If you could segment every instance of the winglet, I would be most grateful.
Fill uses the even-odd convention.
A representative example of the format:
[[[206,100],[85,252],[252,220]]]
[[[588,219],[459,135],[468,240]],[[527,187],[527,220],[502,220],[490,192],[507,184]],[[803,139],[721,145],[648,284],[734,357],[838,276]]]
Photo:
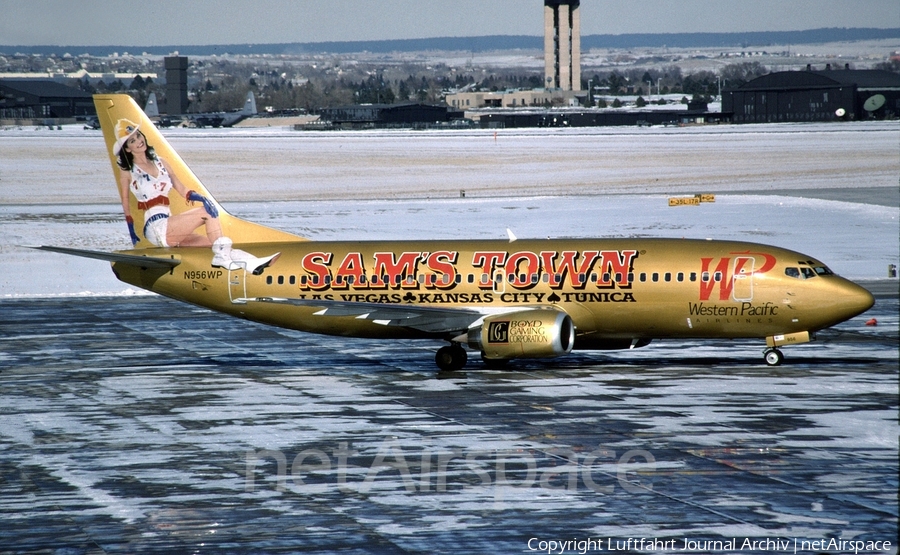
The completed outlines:
[[[510,228],[506,229],[509,239],[510,244],[511,243],[516,241],[518,239],[517,238]]]

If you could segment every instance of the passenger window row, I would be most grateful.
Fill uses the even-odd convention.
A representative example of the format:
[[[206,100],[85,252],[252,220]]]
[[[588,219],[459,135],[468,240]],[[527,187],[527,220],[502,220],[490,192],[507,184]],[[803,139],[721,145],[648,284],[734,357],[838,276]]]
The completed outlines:
[[[373,276],[367,280],[364,274],[358,283],[369,283],[374,286],[381,285],[421,284],[430,285],[449,285],[451,281],[448,275],[444,274],[439,278],[434,274],[416,274],[418,275],[390,280],[388,276]],[[684,282],[686,277],[684,272],[673,273],[667,272],[662,274],[655,272],[649,274],[643,272],[637,275],[640,282],[648,282],[648,277],[653,284],[661,281],[668,282]],[[540,281],[550,283],[551,274],[545,273],[519,274],[518,279],[514,273],[504,277],[510,282],[527,283],[536,284]],[[297,276],[266,276],[266,285],[283,284],[297,285]],[[325,275],[323,283],[327,285],[353,285],[355,281],[354,276],[343,277],[339,275],[332,280],[331,276]],[[303,276],[298,279],[301,286],[311,285],[316,286],[322,285],[318,276]],[[603,273],[603,283],[622,283],[622,273]],[[711,276],[709,272],[702,272],[701,280],[708,283],[711,279],[717,282],[722,281],[722,272],[716,272]],[[483,286],[491,282],[489,274],[481,274],[479,282]],[[470,273],[465,276],[465,281],[470,284],[475,284],[476,275]],[[698,276],[697,272],[690,272],[687,276],[688,281],[696,283]],[[460,285],[464,279],[462,274],[457,274],[453,281]],[[495,277],[496,283],[503,283],[504,275],[498,273]],[[629,273],[626,281],[632,284],[635,280],[635,274]],[[590,282],[598,283],[598,274],[590,274]],[[583,283],[587,275],[578,273],[578,281]],[[554,281],[559,282],[563,277],[557,274]]]
[[[670,271],[662,274],[656,272],[652,272],[649,276],[651,282],[655,283],[659,282],[661,278],[665,282],[673,282],[673,275]],[[674,275],[674,281],[679,282],[685,282],[685,272],[679,272]],[[688,281],[693,282],[697,281],[697,272],[691,272],[688,276]],[[648,274],[644,273],[639,273],[639,282],[646,282],[648,278]],[[709,272],[703,272],[702,279],[705,283],[710,280],[710,276]],[[720,272],[715,272],[715,281],[721,281],[722,277]]]

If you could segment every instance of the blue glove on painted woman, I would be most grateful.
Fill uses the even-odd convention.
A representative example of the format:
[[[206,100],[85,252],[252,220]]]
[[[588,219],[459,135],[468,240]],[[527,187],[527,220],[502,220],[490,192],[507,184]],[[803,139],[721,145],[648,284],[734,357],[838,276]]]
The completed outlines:
[[[206,198],[192,190],[187,193],[186,199],[190,202],[193,201],[197,201],[202,202],[205,210],[211,217],[216,218],[218,217],[218,211],[214,204]]]
[[[134,227],[134,222],[131,216],[127,216],[126,221],[133,245],[135,245],[141,240],[136,234]]]

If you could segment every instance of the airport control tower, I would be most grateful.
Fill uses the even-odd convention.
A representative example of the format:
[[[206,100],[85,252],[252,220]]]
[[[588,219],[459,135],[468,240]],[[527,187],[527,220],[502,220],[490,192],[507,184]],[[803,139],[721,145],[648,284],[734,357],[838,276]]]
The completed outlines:
[[[544,0],[545,76],[545,87],[549,89],[560,89],[566,91],[581,89],[580,55],[580,16],[579,12],[580,0]]]
[[[166,115],[180,115],[187,113],[188,103],[188,87],[187,80],[188,58],[184,56],[169,56],[164,58],[164,63],[166,71]]]

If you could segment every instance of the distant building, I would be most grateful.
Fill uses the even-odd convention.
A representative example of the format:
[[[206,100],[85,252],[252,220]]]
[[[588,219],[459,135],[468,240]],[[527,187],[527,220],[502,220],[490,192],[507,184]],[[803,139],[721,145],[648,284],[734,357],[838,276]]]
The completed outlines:
[[[551,110],[544,109],[513,111],[486,111],[475,116],[480,127],[492,129],[503,128],[552,127],[641,126],[664,125],[686,125],[708,123],[721,123],[724,119],[721,113],[710,113],[704,108],[697,109],[659,110],[640,111],[559,109]]]
[[[555,105],[576,105],[575,91],[553,91],[542,89],[535,90],[515,90],[491,92],[491,91],[453,93],[446,95],[445,101],[451,108],[466,110],[485,108],[507,108],[540,107]]]
[[[38,80],[0,79],[0,119],[20,120],[72,119],[81,116],[88,117],[96,114],[91,94],[72,87],[66,86],[51,80]]]
[[[544,0],[544,44],[545,66],[545,87],[549,89],[560,89],[566,91],[581,90],[580,51],[580,0]]]
[[[732,123],[782,122],[880,119],[897,117],[900,112],[900,75],[882,70],[833,70],[829,68],[823,71],[799,71],[777,72],[759,77],[737,88],[723,90],[722,113],[731,114]]]
[[[463,119],[463,113],[443,106],[417,103],[402,103],[400,104],[372,104],[354,105],[324,109],[320,113],[320,119],[329,122],[334,126],[352,128],[414,127],[421,126],[448,124],[453,121]]]
[[[89,72],[83,69],[77,71],[66,73],[48,71],[42,72],[5,72],[0,75],[1,79],[26,79],[51,80],[68,85],[76,85],[81,82],[88,82],[95,85],[99,82],[102,81],[108,84],[118,80],[127,85],[135,78],[139,76],[144,80],[151,79],[156,81],[158,77],[157,73],[151,72],[111,73],[113,72],[101,73]]]

